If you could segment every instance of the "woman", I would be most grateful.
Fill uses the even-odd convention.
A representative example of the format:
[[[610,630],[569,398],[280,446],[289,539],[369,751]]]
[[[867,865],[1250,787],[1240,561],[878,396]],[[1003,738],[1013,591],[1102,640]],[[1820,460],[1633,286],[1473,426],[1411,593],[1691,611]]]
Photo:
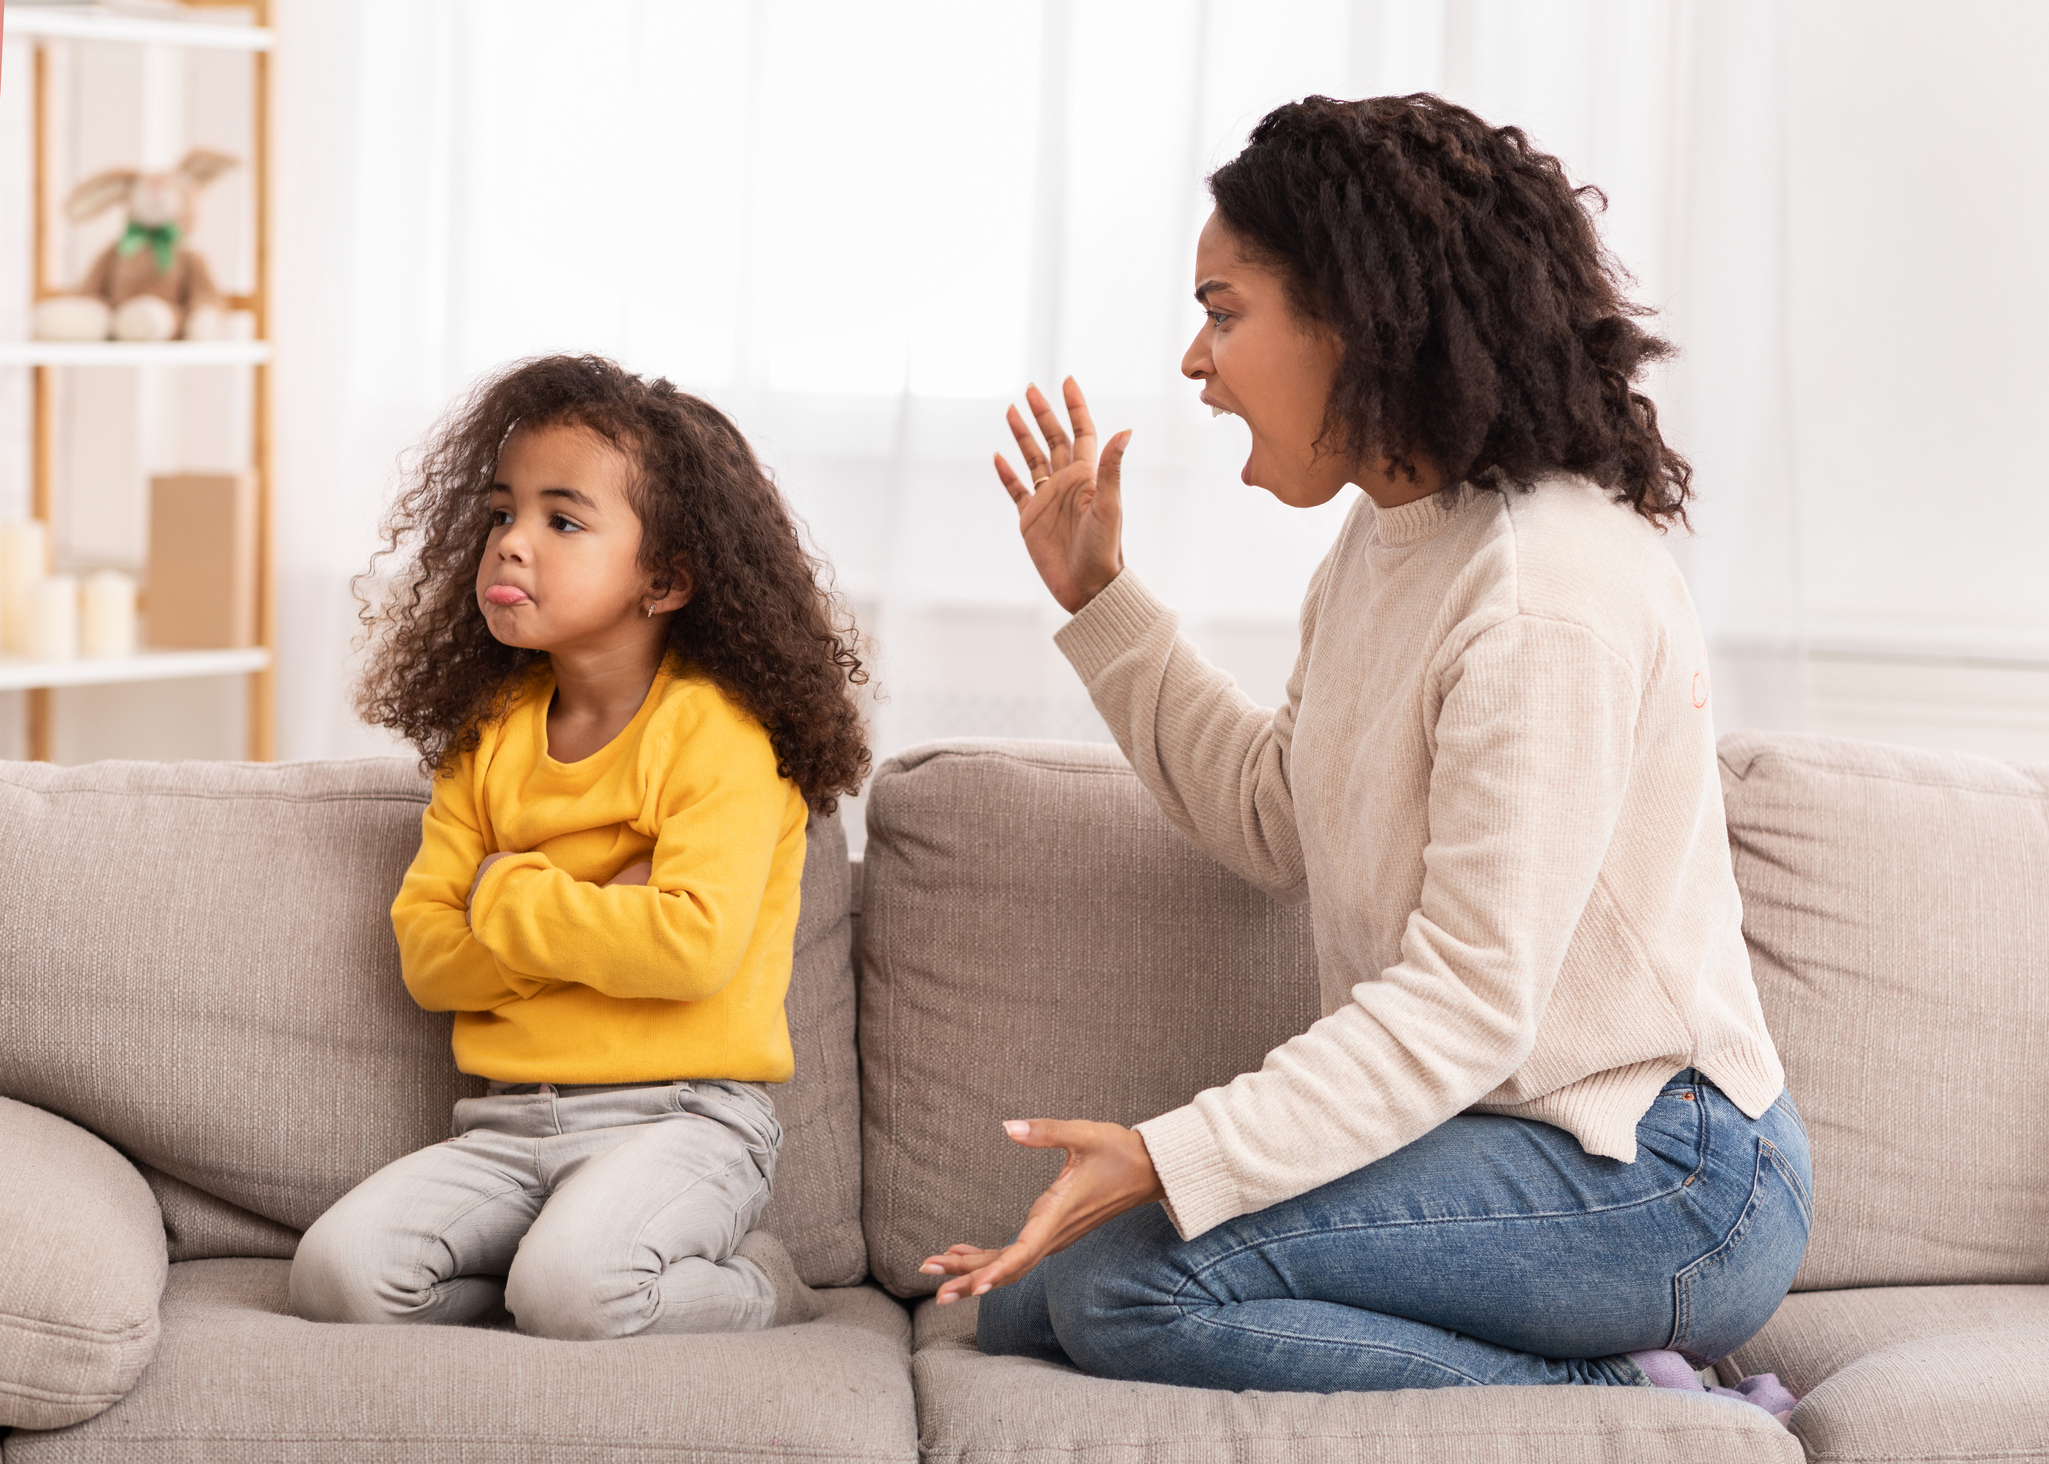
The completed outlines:
[[[1556,160],[1461,108],[1425,95],[1344,103],[1317,97],[1276,109],[1209,183],[1216,208],[1198,243],[1195,293],[1206,319],[1182,364],[1210,406],[1242,416],[1253,440],[1242,478],[1301,508],[1365,489],[1307,592],[1299,658],[1282,709],[1257,709],[1176,634],[1176,618],[1121,564],[1119,475],[1128,432],[1101,449],[1079,389],[1065,385],[1073,439],[1036,389],[1027,397],[1046,445],[1011,411],[1029,482],[997,458],[1034,564],[1071,619],[1058,639],[1139,774],[1175,823],[1211,854],[1279,898],[1310,900],[1326,1015],[1250,1072],[1138,1127],[1043,1120],[1009,1126],[1019,1143],[1067,1150],[1067,1164],[1009,1247],[957,1246],[927,1262],[944,1302],[981,1295],[981,1349],[1055,1358],[1103,1376],[1230,1388],[1331,1391],[1510,1382],[1702,1387],[1693,1368],[1727,1355],[1767,1321],[1798,1270],[1811,1219],[1808,1148],[1751,981],[1719,795],[1702,632],[1660,532],[1684,521],[1691,474],[1630,382],[1669,346],[1638,327],[1584,205]],[[1772,1379],[1747,1379],[1739,1395],[1783,1415],[1795,1401]]]

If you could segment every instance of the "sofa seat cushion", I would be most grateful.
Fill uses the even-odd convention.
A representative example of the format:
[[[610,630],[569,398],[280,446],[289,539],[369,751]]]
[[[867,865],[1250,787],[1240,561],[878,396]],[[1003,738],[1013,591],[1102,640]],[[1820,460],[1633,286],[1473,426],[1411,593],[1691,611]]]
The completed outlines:
[[[1033,1359],[984,1357],[973,1345],[973,1303],[941,1308],[929,1301],[919,1304],[913,1369],[927,1464],[1161,1464],[1357,1464],[1613,1464],[1801,1464],[1800,1443],[1768,1415],[1745,1404],[1651,1388],[1495,1387],[1322,1395],[1225,1391],[1105,1380]]]
[[[900,1304],[868,1286],[828,1291],[826,1316],[805,1325],[747,1334],[583,1342],[544,1341],[500,1330],[329,1325],[304,1322],[286,1313],[287,1262],[251,1259],[185,1262],[171,1267],[157,1357],[125,1400],[86,1424],[48,1432],[16,1432],[5,1440],[6,1464],[111,1464],[145,1458],[165,1464],[396,1464],[522,1464],[646,1464],[650,1461],[760,1461],[765,1458],[914,1462],[917,1429],[908,1369],[909,1321]]]
[[[1772,1370],[1804,1399],[1791,1420],[1815,1459],[1833,1461],[1938,1461],[2042,1459],[2049,1456],[2049,1285],[1878,1288],[1793,1294],[1761,1333],[1721,1365],[1725,1376]]]

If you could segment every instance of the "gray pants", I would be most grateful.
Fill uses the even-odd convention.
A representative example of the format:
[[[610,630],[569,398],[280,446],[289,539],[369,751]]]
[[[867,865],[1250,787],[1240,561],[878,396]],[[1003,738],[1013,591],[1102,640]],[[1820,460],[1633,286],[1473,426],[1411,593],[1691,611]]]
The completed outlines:
[[[457,1103],[453,1138],[395,1161],[359,1184],[307,1229],[293,1262],[289,1297],[294,1313],[310,1320],[361,1323],[492,1324],[509,1311],[521,1332],[558,1339],[605,1339],[647,1334],[754,1330],[771,1324],[775,1291],[757,1266],[731,1253],[766,1208],[781,1132],[766,1092],[757,1085],[709,1080],[661,1084],[568,1086],[492,1084],[487,1096]]]

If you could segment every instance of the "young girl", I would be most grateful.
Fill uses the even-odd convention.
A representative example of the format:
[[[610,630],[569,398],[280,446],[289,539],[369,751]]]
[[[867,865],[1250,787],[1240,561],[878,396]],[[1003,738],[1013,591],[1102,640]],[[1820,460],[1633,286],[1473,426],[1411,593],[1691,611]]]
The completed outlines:
[[[508,1311],[521,1331],[562,1340],[760,1328],[816,1316],[817,1304],[774,1237],[753,1229],[767,1201],[781,1135],[766,1088],[793,1073],[785,1010],[809,808],[827,812],[864,777],[868,757],[849,684],[865,679],[847,629],[799,542],[787,509],[733,423],[706,403],[594,357],[551,357],[523,363],[484,385],[441,431],[386,528],[388,547],[413,551],[407,582],[386,611],[362,702],[367,718],[407,735],[437,775],[419,849],[392,909],[406,986],[425,1009],[452,1012],[458,1067],[490,1080],[486,1095],[456,1105],[453,1139],[393,1162],[357,1186],[308,1229],[292,1266],[291,1305],[302,1318],[350,1322],[494,1323]]]

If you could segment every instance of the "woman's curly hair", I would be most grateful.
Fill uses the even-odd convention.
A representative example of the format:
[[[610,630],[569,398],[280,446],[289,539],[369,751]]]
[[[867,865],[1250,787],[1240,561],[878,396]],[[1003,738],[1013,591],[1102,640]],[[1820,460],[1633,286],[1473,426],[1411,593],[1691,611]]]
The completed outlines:
[[[1375,453],[1412,478],[1419,457],[1437,465],[1449,483],[1528,487],[1547,473],[1567,470],[1600,484],[1660,528],[1685,522],[1692,468],[1661,439],[1654,404],[1631,386],[1646,364],[1672,354],[1672,346],[1635,323],[1653,312],[1625,297],[1626,273],[1601,244],[1587,206],[1607,203],[1597,188],[1572,186],[1559,160],[1536,149],[1519,128],[1494,128],[1472,112],[1428,93],[1346,102],[1315,95],[1274,109],[1254,129],[1246,149],[1207,180],[1220,220],[1249,254],[1282,274],[1297,314],[1333,328],[1345,347],[1317,445],[1359,457]]]
[[[792,779],[812,808],[830,814],[839,795],[857,792],[870,763],[853,686],[867,681],[851,619],[830,589],[827,566],[806,552],[787,506],[737,427],[719,410],[662,379],[647,380],[596,356],[549,356],[518,363],[482,383],[452,410],[423,450],[384,526],[384,555],[402,554],[402,581],[375,607],[364,597],[361,617],[372,634],[372,656],[357,699],[365,720],[400,732],[420,750],[424,767],[444,771],[478,744],[481,728],[504,709],[545,652],[508,646],[491,635],[477,603],[475,583],[490,527],[489,491],[501,447],[515,427],[576,425],[603,436],[635,465],[630,495],[642,525],[640,560],[664,594],[680,570],[694,584],[690,600],[669,622],[668,651],[709,678],[749,711],[768,731],[782,776]]]

